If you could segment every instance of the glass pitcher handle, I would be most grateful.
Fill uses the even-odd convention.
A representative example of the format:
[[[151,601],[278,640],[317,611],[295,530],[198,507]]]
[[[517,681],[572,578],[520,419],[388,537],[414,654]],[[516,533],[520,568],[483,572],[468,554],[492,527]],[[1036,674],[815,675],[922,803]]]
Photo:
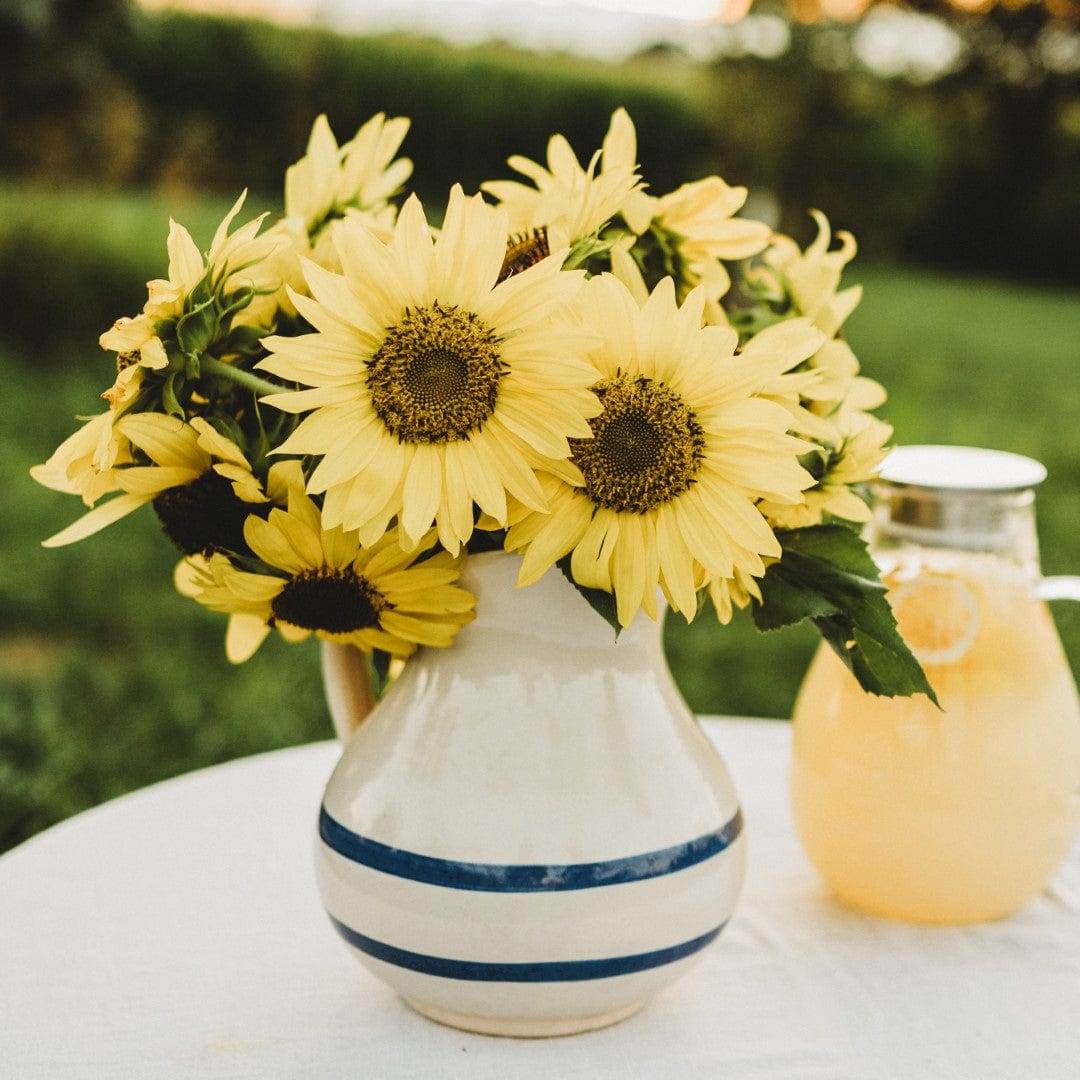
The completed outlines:
[[[1080,576],[1072,575],[1062,575],[1049,577],[1042,579],[1035,589],[1036,596],[1042,600],[1071,600],[1080,601]]]

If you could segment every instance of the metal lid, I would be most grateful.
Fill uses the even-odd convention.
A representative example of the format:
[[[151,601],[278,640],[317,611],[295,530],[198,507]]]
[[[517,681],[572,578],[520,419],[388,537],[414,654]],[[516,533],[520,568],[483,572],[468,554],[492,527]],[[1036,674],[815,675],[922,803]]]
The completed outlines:
[[[1034,459],[1003,451],[961,446],[939,445],[898,446],[890,452],[880,469],[880,480],[888,484],[948,491],[979,493],[1024,491],[1038,486],[1047,476],[1046,468]]]
[[[1047,477],[1046,467],[1033,459],[1006,452],[962,446],[920,445],[898,447],[889,453],[873,486],[874,520],[880,537],[967,550],[1015,551],[1026,557],[1035,550],[1033,515],[1034,489]]]

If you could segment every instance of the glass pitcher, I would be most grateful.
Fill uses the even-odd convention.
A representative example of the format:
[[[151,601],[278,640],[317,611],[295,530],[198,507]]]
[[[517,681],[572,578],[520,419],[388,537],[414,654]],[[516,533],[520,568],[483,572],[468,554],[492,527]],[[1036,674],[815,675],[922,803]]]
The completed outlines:
[[[1066,856],[1080,819],[1080,700],[1045,599],[1080,598],[1080,577],[1040,578],[1034,511],[1035,490],[1047,473],[1040,463],[1014,454],[965,447],[913,446],[894,449],[872,489],[873,513],[868,539],[884,577],[901,632],[923,665],[942,705],[940,712],[925,696],[891,699],[865,694],[827,646],[818,650],[795,704],[791,788],[794,819],[803,846],[821,876],[842,900],[873,914],[919,922],[952,923],[995,919],[1015,911],[1041,891]]]

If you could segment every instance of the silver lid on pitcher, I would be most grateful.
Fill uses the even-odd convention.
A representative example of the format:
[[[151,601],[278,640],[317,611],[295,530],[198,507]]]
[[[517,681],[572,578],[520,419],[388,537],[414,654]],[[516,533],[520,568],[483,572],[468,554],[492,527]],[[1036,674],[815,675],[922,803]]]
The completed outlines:
[[[1034,459],[1003,451],[951,445],[915,445],[895,447],[885,459],[878,478],[872,483],[875,528],[892,539],[970,550],[999,551],[1012,548],[1024,539],[1034,522],[1030,521],[1035,489],[1048,475],[1044,466]]]

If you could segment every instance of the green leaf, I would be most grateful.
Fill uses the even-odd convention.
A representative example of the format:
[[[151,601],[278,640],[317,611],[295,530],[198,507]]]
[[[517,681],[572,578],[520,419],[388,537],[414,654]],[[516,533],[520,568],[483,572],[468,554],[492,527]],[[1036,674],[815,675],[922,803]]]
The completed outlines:
[[[907,696],[922,692],[938,705],[936,696],[923,670],[900,635],[876,565],[863,540],[848,526],[833,524],[777,532],[783,551],[781,559],[769,567],[761,582],[762,601],[753,603],[753,618],[760,630],[774,629],[808,619],[812,622],[868,693],[889,696]]]
[[[753,613],[755,623],[760,630],[774,630],[803,620],[825,618],[839,613],[836,605],[813,587],[800,584],[794,575],[776,570],[772,566],[761,583],[763,600],[761,606],[755,602]]]
[[[557,562],[557,566],[565,576],[589,604],[613,629],[617,639],[622,628],[618,621],[616,603],[614,595],[601,590],[583,586],[574,580],[571,569],[571,555],[567,555]]]

